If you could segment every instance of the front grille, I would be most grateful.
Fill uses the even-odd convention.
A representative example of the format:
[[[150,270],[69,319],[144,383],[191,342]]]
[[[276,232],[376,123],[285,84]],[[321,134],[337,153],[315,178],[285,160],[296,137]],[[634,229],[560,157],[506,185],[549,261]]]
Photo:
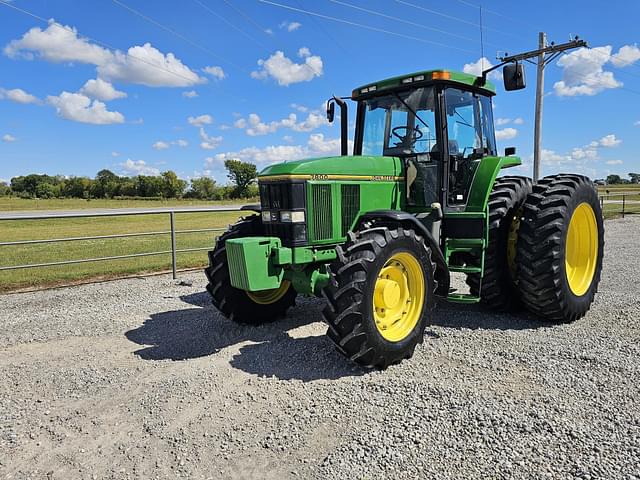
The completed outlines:
[[[271,212],[275,212],[275,218],[280,218],[279,212],[283,210],[292,211],[305,211],[306,216],[305,182],[301,181],[295,182],[284,181],[280,182],[269,182],[259,183],[261,206],[263,211],[267,210]],[[283,245],[288,247],[306,245],[307,243],[307,230],[306,223],[294,223],[276,221],[272,222],[263,222],[265,235],[277,237],[281,239]]]
[[[346,236],[360,209],[360,185],[356,184],[341,184],[341,226],[342,236]]]
[[[313,231],[315,240],[327,240],[333,238],[332,219],[332,209],[331,184],[311,184],[311,198],[313,209]]]

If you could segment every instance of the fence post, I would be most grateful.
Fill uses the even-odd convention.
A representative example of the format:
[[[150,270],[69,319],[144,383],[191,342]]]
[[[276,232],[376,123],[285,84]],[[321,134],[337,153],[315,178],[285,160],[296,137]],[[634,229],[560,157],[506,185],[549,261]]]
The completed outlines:
[[[600,195],[600,198],[601,210],[604,211],[604,196]]]
[[[174,280],[177,279],[177,262],[176,255],[177,257],[176,247],[175,224],[175,216],[174,211],[170,211],[170,228],[171,242],[172,264],[172,277]]]
[[[622,218],[624,218],[625,210],[625,202],[626,196],[624,193],[622,196]]]

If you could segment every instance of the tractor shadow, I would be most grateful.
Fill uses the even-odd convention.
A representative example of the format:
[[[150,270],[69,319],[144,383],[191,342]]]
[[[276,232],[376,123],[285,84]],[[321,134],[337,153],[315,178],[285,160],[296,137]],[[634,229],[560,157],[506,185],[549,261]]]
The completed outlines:
[[[543,322],[538,318],[526,311],[514,312],[496,312],[478,304],[468,304],[470,305],[452,303],[442,300],[438,300],[434,310],[431,325],[436,326],[449,328],[466,329],[505,330],[533,330],[550,326],[550,323]]]
[[[335,350],[332,342],[324,335],[300,337],[291,335],[290,331],[322,320],[318,300],[300,298],[297,305],[288,312],[287,317],[273,323],[256,326],[246,326],[233,323],[226,319],[212,306],[208,292],[180,296],[182,301],[195,307],[152,314],[142,325],[125,333],[127,339],[143,347],[133,353],[142,359],[152,361],[170,360],[179,361],[211,356],[225,348],[246,342],[230,360],[232,366],[248,373],[263,377],[274,377],[284,380],[296,379],[306,381],[325,379],[333,380],[339,378],[367,374],[366,370],[352,364]]]

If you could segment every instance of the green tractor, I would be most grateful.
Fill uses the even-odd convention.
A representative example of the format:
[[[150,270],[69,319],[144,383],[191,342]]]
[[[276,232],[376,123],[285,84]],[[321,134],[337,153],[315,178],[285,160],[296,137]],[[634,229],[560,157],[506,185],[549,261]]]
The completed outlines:
[[[599,283],[603,252],[603,218],[594,185],[585,176],[566,174],[545,177],[536,183],[522,176],[498,176],[502,170],[522,164],[512,148],[506,148],[504,157],[497,154],[492,107],[495,87],[483,77],[435,69],[387,79],[357,88],[350,98],[358,104],[352,156],[348,156],[347,107],[343,99],[334,97],[326,103],[328,120],[333,121],[336,103],[340,108],[342,156],[286,162],[269,166],[258,175],[260,205],[242,207],[257,213],[242,219],[217,239],[206,273],[214,305],[231,321],[257,325],[283,316],[299,294],[324,296],[326,303],[323,313],[330,338],[341,353],[360,365],[383,368],[412,356],[430,321],[436,297],[460,304],[481,302],[498,311],[511,311],[525,307],[547,321],[568,322],[583,317],[590,307]],[[524,78],[518,64],[505,67],[505,89],[524,89]],[[454,273],[464,277],[468,288],[452,289],[450,279]]]

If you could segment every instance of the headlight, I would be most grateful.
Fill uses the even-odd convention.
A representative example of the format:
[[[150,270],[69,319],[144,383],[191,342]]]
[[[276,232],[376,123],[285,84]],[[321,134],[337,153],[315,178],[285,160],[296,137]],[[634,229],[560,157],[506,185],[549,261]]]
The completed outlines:
[[[280,214],[280,221],[283,222],[291,222],[291,218],[292,212],[290,211],[281,211]]]
[[[305,211],[280,211],[280,221],[290,223],[305,223]]]
[[[271,220],[271,212],[269,211],[262,211],[261,214],[263,223],[264,222],[270,222]]]
[[[303,211],[295,211],[291,212],[291,221],[294,223],[301,223],[305,222],[305,212]]]

